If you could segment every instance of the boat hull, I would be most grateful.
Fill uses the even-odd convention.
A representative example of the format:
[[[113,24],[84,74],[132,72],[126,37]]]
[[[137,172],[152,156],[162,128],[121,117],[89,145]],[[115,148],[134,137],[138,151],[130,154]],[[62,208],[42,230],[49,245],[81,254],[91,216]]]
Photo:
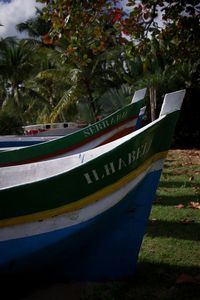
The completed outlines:
[[[138,256],[150,211],[161,172],[161,169],[152,171],[147,175],[116,204],[104,212],[84,222],[71,226],[53,231],[26,237],[0,242],[1,271],[0,274],[4,276],[9,275],[21,274],[21,275],[29,273],[52,279],[93,280],[119,279],[134,274],[137,263]],[[144,192],[148,189],[148,195]]]
[[[141,245],[149,215],[156,192],[165,159],[170,146],[185,91],[183,90],[178,92],[167,94],[164,99],[159,118],[135,132],[100,147],[70,156],[58,159],[0,169],[0,226],[0,272],[3,277],[7,274],[37,274],[37,279],[40,275],[52,278],[78,280],[96,280],[119,279],[134,274]]]

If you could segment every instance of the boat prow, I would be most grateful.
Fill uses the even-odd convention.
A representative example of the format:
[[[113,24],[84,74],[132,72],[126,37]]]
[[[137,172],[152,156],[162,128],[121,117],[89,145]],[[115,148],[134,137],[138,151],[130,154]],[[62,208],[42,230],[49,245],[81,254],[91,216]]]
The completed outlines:
[[[54,278],[76,280],[107,280],[120,279],[134,274],[141,245],[145,231],[146,225],[151,209],[167,152],[170,147],[172,139],[184,96],[186,90],[182,90],[165,95],[160,115],[156,120],[138,130],[107,144],[71,156],[45,161],[10,167],[1,168],[0,183],[0,271],[1,276],[9,275],[34,274],[47,278]]]

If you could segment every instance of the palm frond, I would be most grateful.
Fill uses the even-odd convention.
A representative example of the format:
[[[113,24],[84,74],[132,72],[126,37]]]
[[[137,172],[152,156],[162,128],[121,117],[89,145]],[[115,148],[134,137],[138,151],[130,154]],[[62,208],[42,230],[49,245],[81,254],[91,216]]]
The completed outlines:
[[[99,112],[102,115],[107,115],[111,113],[129,103],[130,103],[134,91],[134,87],[126,84],[123,84],[119,89],[115,88],[111,88],[106,91],[103,95],[96,100]]]
[[[74,102],[76,102],[80,94],[80,92],[77,85],[75,85],[71,87],[71,88],[64,92],[63,96],[62,97],[55,108],[53,110],[50,116],[50,120],[51,122],[55,122],[58,117],[64,109],[66,110],[70,108],[70,106],[74,104]]]

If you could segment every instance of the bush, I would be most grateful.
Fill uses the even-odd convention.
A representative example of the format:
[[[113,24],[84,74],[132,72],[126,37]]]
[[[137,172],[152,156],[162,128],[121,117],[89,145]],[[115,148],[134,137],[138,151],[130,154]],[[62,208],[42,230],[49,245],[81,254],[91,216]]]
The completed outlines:
[[[186,96],[183,102],[183,104],[177,124],[175,133],[174,138],[174,142],[173,147],[176,148],[181,148],[185,149],[194,148],[199,148],[200,146],[200,128],[199,124],[200,124],[199,118],[200,104],[199,97],[200,93],[200,89],[196,88],[197,89],[188,89],[187,92]]]
[[[21,134],[23,133],[23,129],[22,127],[23,123],[22,122],[19,118],[7,112],[3,111],[1,111],[0,114],[0,135],[6,135],[17,134]]]

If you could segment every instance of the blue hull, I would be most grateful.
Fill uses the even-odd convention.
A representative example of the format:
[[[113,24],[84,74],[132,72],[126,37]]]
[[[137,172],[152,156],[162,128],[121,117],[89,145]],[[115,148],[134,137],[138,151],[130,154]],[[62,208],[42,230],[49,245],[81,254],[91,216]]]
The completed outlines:
[[[126,277],[134,274],[140,249],[146,226],[160,177],[161,171],[156,171],[147,175],[144,180],[117,205],[93,219],[69,228],[26,238],[17,239],[4,242],[0,242],[0,275],[29,274],[37,274],[46,278],[53,279],[88,280],[114,280]]]

